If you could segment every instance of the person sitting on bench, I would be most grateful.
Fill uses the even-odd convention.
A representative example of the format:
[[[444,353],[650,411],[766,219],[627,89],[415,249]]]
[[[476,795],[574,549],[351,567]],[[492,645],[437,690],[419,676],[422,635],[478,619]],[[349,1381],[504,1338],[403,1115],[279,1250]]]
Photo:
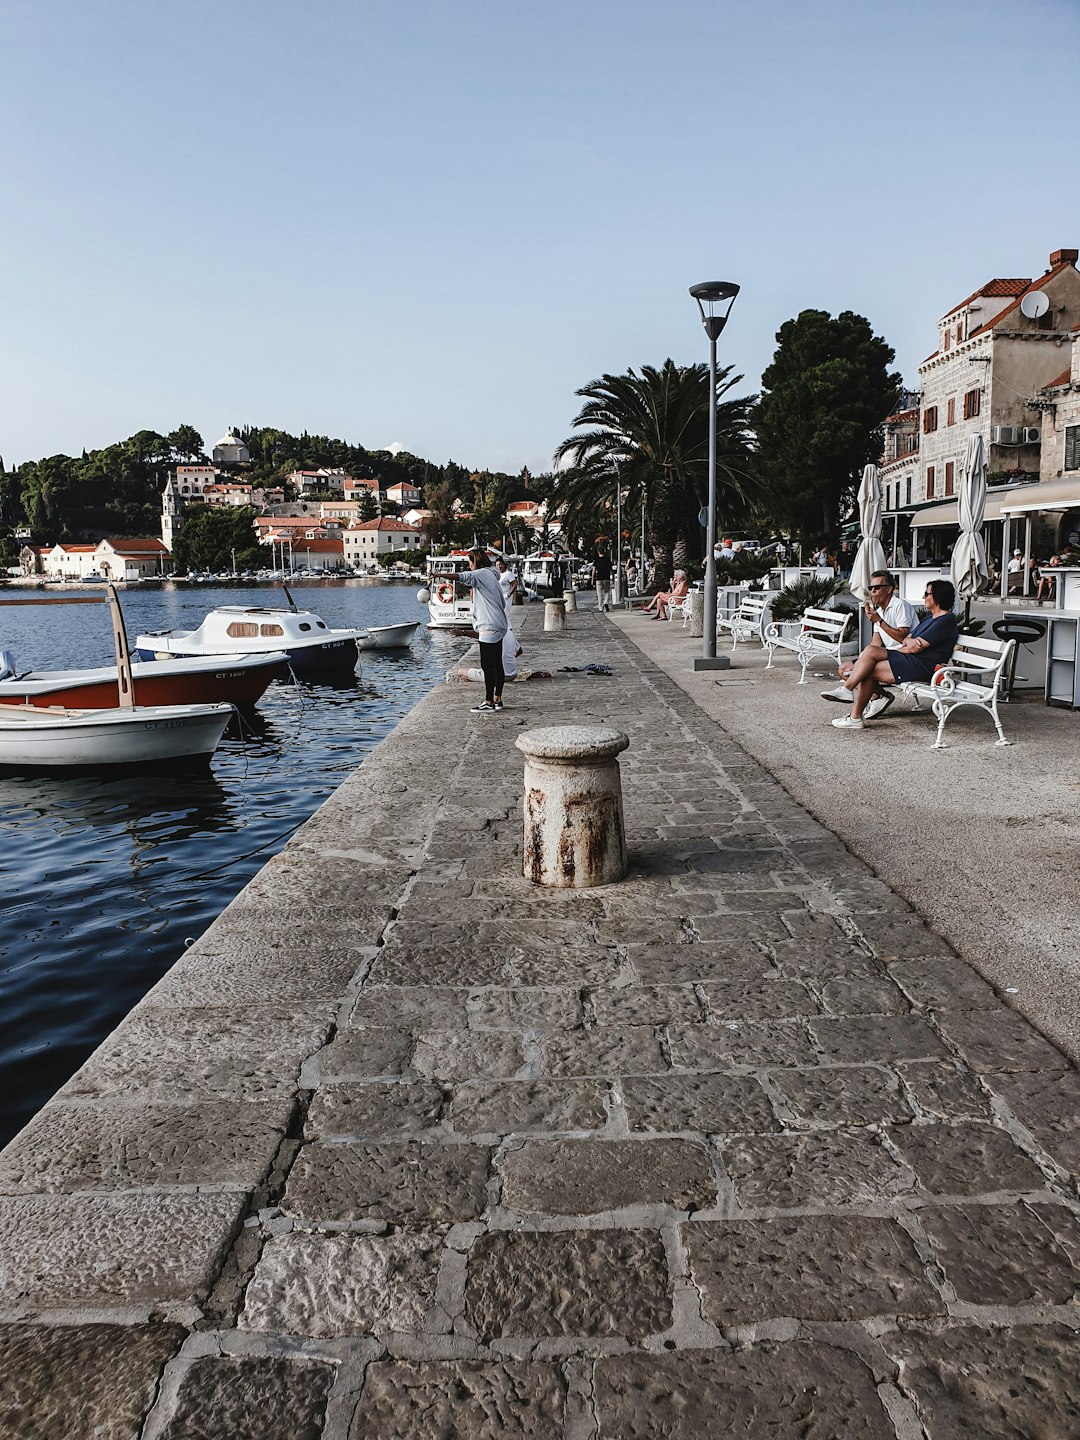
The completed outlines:
[[[865,725],[865,710],[879,687],[906,681],[930,680],[938,666],[946,664],[951,656],[958,634],[958,624],[952,609],[955,599],[955,589],[949,580],[933,580],[928,583],[923,599],[931,614],[913,629],[897,650],[889,651],[876,639],[863,650],[844,683],[854,696],[851,714],[832,720],[832,726],[842,729],[863,729]]]
[[[869,602],[862,607],[873,626],[874,636],[887,652],[899,649],[917,621],[915,608],[895,594],[895,578],[887,571],[874,571],[870,577]],[[893,702],[895,696],[880,689],[868,703],[864,717],[870,719],[884,712]],[[843,683],[822,693],[823,698],[844,703],[851,703],[851,690]],[[843,661],[837,669],[842,683],[852,672],[855,661]]]
[[[666,606],[673,602],[682,602],[688,592],[688,582],[685,572],[677,569],[674,573],[674,583],[671,592],[658,592],[651,602],[643,608],[643,614],[655,609],[656,613],[654,618],[663,620],[668,618]]]

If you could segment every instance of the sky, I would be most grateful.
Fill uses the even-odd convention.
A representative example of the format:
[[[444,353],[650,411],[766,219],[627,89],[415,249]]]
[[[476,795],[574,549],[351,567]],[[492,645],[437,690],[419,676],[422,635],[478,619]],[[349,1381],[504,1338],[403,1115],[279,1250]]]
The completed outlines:
[[[499,471],[546,470],[581,406],[575,390],[606,372],[707,359],[707,343],[688,287],[703,280],[733,280],[742,287],[719,347],[719,363],[746,377],[735,394],[756,391],[781,324],[805,308],[860,312],[889,343],[908,385],[936,343],[936,319],[991,277],[1040,275],[1053,249],[1080,246],[1080,194],[1074,160],[1080,8],[1073,0],[909,0],[903,7],[848,0],[310,0],[0,0],[3,225],[0,229],[0,453],[7,464],[107,445],[138,431],[193,424],[209,446],[233,424],[272,425]]]

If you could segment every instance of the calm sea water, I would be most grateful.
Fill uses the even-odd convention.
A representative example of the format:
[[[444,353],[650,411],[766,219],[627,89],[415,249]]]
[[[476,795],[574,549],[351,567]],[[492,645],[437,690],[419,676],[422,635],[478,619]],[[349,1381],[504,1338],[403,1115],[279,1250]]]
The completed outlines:
[[[263,864],[446,670],[465,642],[419,629],[410,652],[364,652],[356,675],[327,682],[273,683],[240,730],[234,722],[206,772],[200,776],[33,778],[0,775],[0,1143],[6,1142],[67,1078]],[[111,639],[105,606],[0,607],[0,648],[12,650],[19,670],[111,664]],[[120,596],[129,637],[152,628],[192,628],[217,604],[284,604],[275,589],[206,586],[130,589]],[[292,588],[296,603],[341,626],[428,618],[414,597],[419,584],[366,586],[345,581],[298,584]],[[42,593],[4,588],[0,598]]]

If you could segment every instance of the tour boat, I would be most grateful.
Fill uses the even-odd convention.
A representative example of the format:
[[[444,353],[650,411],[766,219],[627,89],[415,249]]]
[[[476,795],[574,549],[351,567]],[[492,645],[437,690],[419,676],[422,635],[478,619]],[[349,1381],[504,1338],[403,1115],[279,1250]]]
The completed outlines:
[[[164,630],[138,635],[135,642],[137,656],[145,660],[165,660],[173,656],[220,656],[285,652],[295,673],[354,669],[361,643],[370,633],[363,628],[331,629],[314,611],[235,606],[225,606],[209,611],[198,628],[192,631]]]
[[[0,766],[24,769],[154,765],[210,760],[234,711],[230,704],[203,705],[137,706],[107,709],[43,708],[31,705],[0,709]]]
[[[133,702],[140,705],[183,705],[217,703],[254,705],[274,678],[288,674],[288,656],[281,650],[264,655],[214,656],[131,663]],[[61,671],[29,671],[18,675],[9,654],[0,651],[0,706],[55,706],[98,709],[117,707],[120,701],[117,666]]]
[[[468,551],[455,551],[445,556],[431,556],[428,563],[426,588],[430,629],[470,629],[473,622],[471,589],[455,584],[456,576],[469,570]],[[425,591],[421,591],[419,597],[422,602]]]

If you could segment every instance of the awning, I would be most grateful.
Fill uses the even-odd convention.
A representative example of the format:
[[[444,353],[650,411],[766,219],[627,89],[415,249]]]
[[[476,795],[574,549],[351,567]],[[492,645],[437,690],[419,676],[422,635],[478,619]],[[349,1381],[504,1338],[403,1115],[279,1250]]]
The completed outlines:
[[[923,508],[914,515],[911,522],[912,528],[946,527],[959,528],[958,500],[954,499],[944,503]],[[1040,487],[1022,487],[1003,491],[988,491],[983,522],[1002,519],[1007,505],[1016,497]]]
[[[1018,488],[1010,491],[1002,508],[1007,514],[1019,514],[1040,511],[1063,511],[1080,507],[1080,474],[1052,481]]]

